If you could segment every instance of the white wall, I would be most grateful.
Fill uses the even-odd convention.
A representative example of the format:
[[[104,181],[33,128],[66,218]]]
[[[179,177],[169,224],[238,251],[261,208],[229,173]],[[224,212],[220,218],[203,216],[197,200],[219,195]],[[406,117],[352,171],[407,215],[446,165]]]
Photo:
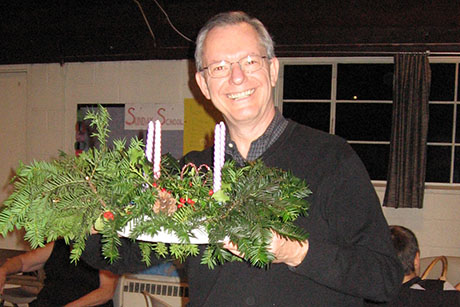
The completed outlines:
[[[460,190],[448,190],[439,188],[427,188],[425,191],[423,209],[407,208],[399,208],[397,209],[384,207],[383,211],[390,225],[402,225],[414,231],[418,239],[421,252],[421,257],[428,257],[440,255],[456,256],[460,256]],[[382,204],[384,196],[384,188],[376,188]]]
[[[172,103],[183,102],[184,98],[202,98],[195,84],[192,65],[188,60],[179,61],[134,61],[108,62],[57,64],[9,65],[0,66],[0,73],[8,71],[22,71],[26,73],[27,89],[25,117],[26,161],[34,159],[48,159],[56,156],[59,148],[72,153],[75,136],[76,108],[77,103],[153,103]],[[411,228],[418,236],[422,252],[422,257],[442,254],[456,256],[460,256],[460,194],[460,190],[427,189],[423,209],[403,209],[383,208],[389,224],[399,224]],[[17,236],[0,241],[0,248],[18,245]],[[2,112],[7,116],[16,117],[14,108],[4,106],[2,101]],[[6,144],[12,141],[15,136],[6,136],[2,135],[2,143]],[[378,195],[383,200],[384,188],[377,188]],[[9,82],[4,88],[0,87],[0,92],[11,90]],[[5,184],[7,178],[0,178],[0,183]],[[9,162],[14,169],[16,162]],[[8,157],[0,156],[2,162]],[[17,130],[19,134],[23,134],[24,130]],[[3,168],[11,166],[2,164]]]
[[[192,92],[198,89],[189,89],[189,74],[193,74],[191,62],[184,61],[142,61],[108,62],[56,64],[0,65],[0,103],[2,110],[0,119],[1,143],[0,159],[2,166],[0,173],[0,202],[4,201],[11,189],[8,183],[20,160],[27,163],[33,160],[46,160],[57,157],[59,149],[71,154],[74,150],[77,103],[181,103],[186,98],[193,97]],[[12,234],[6,238],[0,238],[0,248],[27,249],[20,232]]]

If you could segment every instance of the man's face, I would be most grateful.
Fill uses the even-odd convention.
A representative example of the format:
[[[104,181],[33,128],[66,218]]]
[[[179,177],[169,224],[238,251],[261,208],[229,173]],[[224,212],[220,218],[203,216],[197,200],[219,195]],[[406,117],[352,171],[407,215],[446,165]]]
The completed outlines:
[[[267,56],[264,48],[260,45],[256,31],[249,25],[245,23],[240,24],[214,28],[208,34],[205,40],[203,50],[203,67],[223,60],[233,63],[229,76],[221,78],[211,78],[207,71],[197,72],[196,79],[199,86],[206,98],[211,99],[216,108],[222,113],[228,124],[233,125],[244,123],[256,123],[269,120],[273,117],[274,111],[272,88],[276,85],[279,64],[276,58],[263,60],[262,68],[252,73],[245,73],[236,62],[242,58],[251,55]]]

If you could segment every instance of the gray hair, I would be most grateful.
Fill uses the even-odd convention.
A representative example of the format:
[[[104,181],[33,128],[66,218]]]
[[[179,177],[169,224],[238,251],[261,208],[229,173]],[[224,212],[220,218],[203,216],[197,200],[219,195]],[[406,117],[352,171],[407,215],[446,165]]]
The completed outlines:
[[[274,50],[274,43],[270,35],[264,25],[257,19],[251,17],[245,13],[240,11],[235,11],[233,12],[227,12],[218,14],[211,18],[201,29],[197,36],[195,54],[195,60],[197,71],[202,71],[203,65],[202,61],[203,51],[203,45],[209,31],[217,27],[223,27],[229,25],[236,25],[242,23],[246,23],[253,27],[258,34],[261,46],[265,48],[268,59],[275,57]]]

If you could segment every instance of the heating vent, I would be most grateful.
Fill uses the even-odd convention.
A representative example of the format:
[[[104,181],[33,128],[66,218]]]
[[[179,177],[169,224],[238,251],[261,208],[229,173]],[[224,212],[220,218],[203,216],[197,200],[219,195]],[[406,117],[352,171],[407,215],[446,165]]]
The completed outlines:
[[[125,274],[120,277],[115,295],[114,296],[114,306],[119,307],[129,307],[146,306],[146,300],[143,292],[148,292],[155,296],[162,301],[172,307],[185,307],[189,301],[189,288],[187,282],[182,280],[177,276],[167,276],[144,274]]]
[[[131,293],[141,293],[145,291],[155,295],[167,296],[182,297],[188,297],[188,286],[169,285],[167,284],[158,283],[138,282],[130,281],[124,285],[123,291]]]

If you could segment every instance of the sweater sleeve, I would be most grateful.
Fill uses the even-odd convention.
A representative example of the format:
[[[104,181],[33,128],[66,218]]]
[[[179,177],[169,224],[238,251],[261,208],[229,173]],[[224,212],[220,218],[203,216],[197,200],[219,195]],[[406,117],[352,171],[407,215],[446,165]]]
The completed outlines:
[[[315,210],[312,214],[312,234],[309,240],[309,251],[303,262],[298,267],[291,269],[296,273],[304,275],[321,284],[341,292],[379,302],[391,300],[397,293],[402,281],[403,273],[402,268],[396,256],[390,237],[389,228],[384,216],[377,196],[364,166],[359,158],[349,145],[345,144],[344,149],[337,157],[335,165],[318,185],[315,198]],[[313,229],[317,225],[320,231]]]

